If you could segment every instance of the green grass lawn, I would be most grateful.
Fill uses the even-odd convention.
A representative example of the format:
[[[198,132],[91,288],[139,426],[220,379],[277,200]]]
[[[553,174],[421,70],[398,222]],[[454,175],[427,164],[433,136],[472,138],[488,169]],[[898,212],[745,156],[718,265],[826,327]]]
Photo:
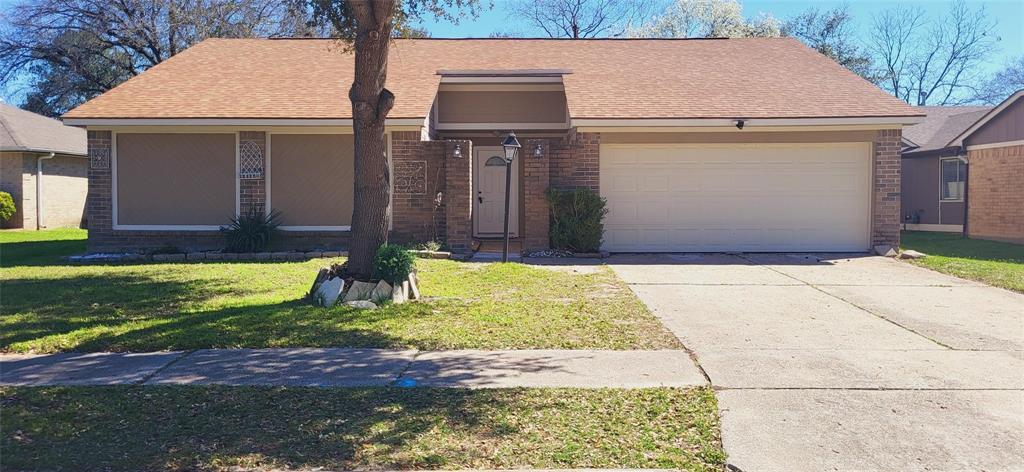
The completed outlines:
[[[145,351],[203,348],[320,347],[368,347],[438,349],[474,348],[489,349],[549,348],[578,349],[637,349],[680,348],[679,343],[609,269],[600,266],[594,273],[569,273],[519,264],[477,264],[425,259],[417,261],[425,301],[365,311],[340,306],[328,309],[312,306],[303,298],[318,268],[331,261],[240,263],[149,263],[129,265],[60,266],[59,253],[81,244],[82,231],[78,240],[55,242],[42,233],[4,232],[0,241],[0,289],[4,301],[0,307],[0,352]],[[56,237],[66,237],[64,230],[51,233]]]
[[[901,248],[911,249],[926,253],[928,257],[912,261],[914,263],[941,272],[1024,293],[1024,245],[963,238],[958,234],[931,232],[922,232],[904,231],[901,237]]]
[[[433,389],[351,389],[212,387],[129,387],[0,388],[5,430],[0,440],[5,470],[207,470],[324,468],[328,470],[376,469],[565,468],[677,468],[690,471],[721,471],[726,457],[720,445],[716,400],[711,389]]]
[[[74,228],[64,228],[39,231],[9,230],[0,231],[0,267],[11,267],[17,265],[28,265],[51,264],[59,262],[60,257],[84,253],[86,249],[85,239],[87,234],[86,230]]]

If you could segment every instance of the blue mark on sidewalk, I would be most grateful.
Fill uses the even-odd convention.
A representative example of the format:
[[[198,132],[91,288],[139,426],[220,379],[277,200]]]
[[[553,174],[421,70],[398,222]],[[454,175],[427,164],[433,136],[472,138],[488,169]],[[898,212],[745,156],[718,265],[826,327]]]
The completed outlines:
[[[406,387],[404,388],[413,387],[417,387],[417,380],[410,378],[402,378],[397,381],[395,385],[398,387]]]

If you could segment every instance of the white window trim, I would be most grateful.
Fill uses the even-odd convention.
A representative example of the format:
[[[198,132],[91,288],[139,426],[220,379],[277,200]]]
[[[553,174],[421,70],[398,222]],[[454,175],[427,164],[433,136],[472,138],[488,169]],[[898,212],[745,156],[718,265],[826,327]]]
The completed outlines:
[[[939,158],[939,175],[940,197],[939,201],[942,203],[951,203],[964,202],[963,194],[957,198],[942,198],[942,192],[943,178],[942,169],[943,161],[957,161],[965,164],[965,159],[959,157],[945,157]],[[958,165],[958,177],[963,177],[963,179],[958,181],[964,182],[966,187],[966,176],[959,176],[959,167]]]
[[[112,230],[123,231],[169,231],[196,232],[219,231],[223,225],[123,225],[118,222],[118,203],[117,144],[118,131],[111,131],[111,188]],[[235,217],[239,215],[240,208],[239,157],[239,132],[235,131],[235,168],[234,172],[235,184]],[[223,131],[209,131],[213,134],[229,134]],[[166,133],[180,133],[177,131],[166,131]]]

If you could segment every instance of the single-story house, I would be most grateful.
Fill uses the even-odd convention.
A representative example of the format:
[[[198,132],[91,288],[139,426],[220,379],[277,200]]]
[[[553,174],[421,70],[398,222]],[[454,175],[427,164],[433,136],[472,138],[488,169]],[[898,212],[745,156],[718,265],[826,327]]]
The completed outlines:
[[[393,187],[390,222],[393,241],[438,240],[461,252],[478,240],[501,237],[504,206],[504,173],[498,145],[506,132],[515,131],[524,148],[514,167],[511,232],[526,251],[548,247],[549,210],[544,195],[547,188],[590,188],[608,200],[603,249],[614,252],[663,251],[866,251],[878,244],[898,245],[900,226],[900,147],[902,127],[918,122],[924,115],[792,38],[667,40],[415,39],[392,41],[386,86],[398,97],[387,119],[387,155],[393,170],[378,183]],[[286,244],[296,248],[345,245],[350,233],[354,181],[351,105],[346,95],[353,76],[353,56],[335,41],[308,39],[212,39],[200,43],[64,115],[65,124],[88,128],[90,162],[89,249],[105,251],[174,246],[185,249],[221,246],[217,229],[235,214],[280,209]]]
[[[926,115],[923,122],[907,127],[903,131],[901,188],[904,229],[923,231],[962,232],[966,211],[964,198],[967,152],[960,145],[950,145],[950,141],[975,123],[993,107],[983,106],[924,106],[916,108]]]
[[[12,218],[2,224],[3,228],[37,229],[63,227],[78,227],[84,224],[86,201],[88,190],[88,169],[86,131],[76,127],[66,126],[59,121],[32,113],[0,102],[0,191],[11,193],[17,210]]]
[[[966,233],[968,237],[1020,243],[1024,244],[1024,98],[1024,89],[1015,93],[984,115],[963,132],[949,142],[947,146],[958,146],[966,150],[967,162],[966,170],[967,178],[966,192],[967,208]]]

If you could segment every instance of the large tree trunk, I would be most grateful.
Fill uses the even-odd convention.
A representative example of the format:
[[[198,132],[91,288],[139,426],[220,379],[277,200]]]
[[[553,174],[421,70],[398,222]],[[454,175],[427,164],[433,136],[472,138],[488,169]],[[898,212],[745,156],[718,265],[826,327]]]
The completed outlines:
[[[393,27],[395,0],[346,0],[357,23],[355,42],[355,78],[348,95],[352,103],[355,147],[354,172],[354,206],[352,218],[352,240],[350,246],[348,265],[349,273],[359,279],[368,279],[372,274],[373,262],[377,249],[387,241],[388,231],[387,209],[390,202],[390,166],[386,155],[385,120],[394,102],[394,95],[384,87],[386,77],[389,43]]]

